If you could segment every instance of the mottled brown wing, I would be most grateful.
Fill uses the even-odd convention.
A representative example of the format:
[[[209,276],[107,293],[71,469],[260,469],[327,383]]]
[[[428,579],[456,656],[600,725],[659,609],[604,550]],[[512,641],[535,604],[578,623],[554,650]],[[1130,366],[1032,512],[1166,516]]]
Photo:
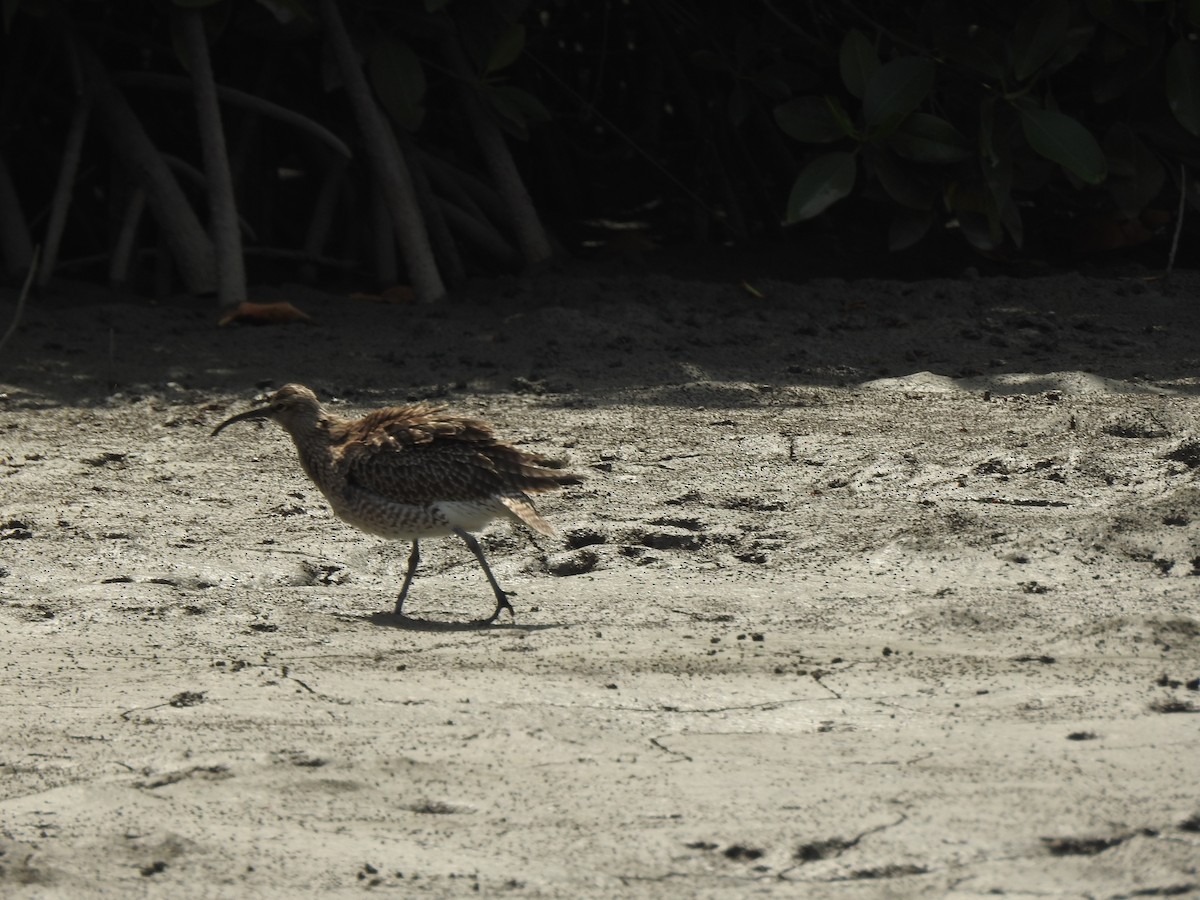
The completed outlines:
[[[511,449],[499,443],[486,423],[445,414],[439,408],[421,405],[380,410],[350,424],[343,438],[339,468],[348,479],[362,487],[399,503],[424,505],[437,501],[469,501],[504,494],[510,489],[504,451]]]
[[[473,501],[495,496],[504,492],[503,480],[486,457],[468,447],[448,443],[422,446],[388,446],[374,453],[353,454],[345,461],[344,472],[351,482],[398,503],[424,505],[439,501]]]
[[[341,450],[338,468],[354,483],[401,503],[425,504],[440,500],[476,500],[487,497],[548,491],[583,480],[579,476],[542,466],[547,461],[497,439],[491,427],[485,422],[449,414],[441,407],[420,404],[380,410],[356,421],[345,423],[334,437]]]

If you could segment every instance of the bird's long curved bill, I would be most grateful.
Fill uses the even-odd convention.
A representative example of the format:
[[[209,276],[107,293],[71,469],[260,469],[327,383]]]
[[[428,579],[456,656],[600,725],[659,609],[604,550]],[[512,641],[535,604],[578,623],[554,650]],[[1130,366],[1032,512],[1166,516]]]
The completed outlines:
[[[228,426],[237,422],[241,421],[257,419],[264,419],[269,417],[271,409],[268,405],[264,407],[253,409],[233,416],[223,421],[215,427],[210,436],[215,436]]]

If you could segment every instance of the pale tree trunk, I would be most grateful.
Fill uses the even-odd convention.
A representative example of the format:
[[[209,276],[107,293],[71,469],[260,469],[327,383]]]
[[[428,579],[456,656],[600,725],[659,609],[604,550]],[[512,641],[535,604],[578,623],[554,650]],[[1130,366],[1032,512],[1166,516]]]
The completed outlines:
[[[75,181],[81,158],[83,140],[85,135],[90,112],[90,97],[81,94],[76,106],[65,144],[47,226],[44,247],[43,262],[37,276],[37,287],[42,288],[47,286],[53,275],[72,197]]]
[[[439,157],[426,151],[418,150],[421,165],[439,195],[452,201],[462,209],[486,223],[493,226],[507,223],[507,216],[501,200],[491,187],[473,175],[451,165]]]
[[[447,281],[452,287],[462,284],[466,280],[465,268],[459,250],[415,147],[409,139],[401,134],[400,145],[408,161],[415,192],[434,247]]]
[[[501,237],[498,231],[484,218],[472,214],[469,210],[465,210],[450,199],[440,199],[441,213],[449,226],[476,250],[483,253],[493,263],[506,269],[513,270],[519,269],[522,261],[516,249]]]
[[[145,192],[140,188],[134,188],[129,196],[122,215],[121,225],[110,257],[109,284],[120,289],[128,286],[130,264],[136,249],[135,240],[145,205]]]
[[[373,96],[354,50],[335,0],[318,0],[318,7],[352,107],[363,137],[372,172],[387,204],[416,298],[423,303],[442,299],[446,291],[433,254],[428,233],[416,199],[411,177],[393,132]]]
[[[345,178],[346,160],[340,156],[332,160],[325,172],[316,202],[311,213],[303,247],[306,255],[315,259],[324,255],[327,241],[331,230],[337,202]],[[317,269],[314,263],[306,261],[301,270],[306,281],[316,281]]]
[[[453,34],[443,42],[443,54],[449,69],[458,82],[460,98],[482,157],[491,175],[495,188],[504,201],[517,242],[526,263],[532,265],[550,258],[553,252],[548,238],[507,145],[503,132],[476,86],[476,78],[457,37]]]
[[[368,199],[372,226],[371,231],[371,250],[376,284],[381,290],[396,285],[399,278],[396,251],[397,244],[386,198],[378,192],[373,192]]]
[[[93,112],[104,130],[113,154],[133,184],[145,190],[147,204],[159,227],[163,240],[189,292],[195,294],[212,293],[216,283],[212,244],[177,181],[123,96],[111,83],[103,66],[90,49],[80,44],[78,48],[83,70],[92,90]]]
[[[235,196],[218,102],[216,86],[207,45],[202,10],[194,9],[176,9],[188,67],[191,75],[208,193],[210,225],[216,260],[217,298],[221,307],[235,306],[246,299],[247,290],[244,262]]]
[[[0,155],[0,257],[3,261],[5,272],[10,277],[26,271],[29,267],[33,252],[32,240],[7,165]]]

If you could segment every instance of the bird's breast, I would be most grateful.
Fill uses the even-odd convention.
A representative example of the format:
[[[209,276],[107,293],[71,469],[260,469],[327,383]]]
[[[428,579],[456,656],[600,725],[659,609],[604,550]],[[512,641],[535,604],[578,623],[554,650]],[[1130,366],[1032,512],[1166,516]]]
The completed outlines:
[[[481,529],[493,518],[504,513],[504,507],[497,501],[437,501],[427,504],[410,504],[396,502],[350,484],[335,494],[326,494],[336,515],[349,524],[366,532],[390,539],[408,540],[425,537],[433,537],[451,534],[457,529],[476,531]]]

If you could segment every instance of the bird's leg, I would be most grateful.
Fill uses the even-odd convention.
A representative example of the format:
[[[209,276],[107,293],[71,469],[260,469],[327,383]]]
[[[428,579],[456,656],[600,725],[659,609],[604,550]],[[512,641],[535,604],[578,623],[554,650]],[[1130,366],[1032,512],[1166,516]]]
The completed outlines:
[[[420,559],[418,544],[418,540],[414,538],[408,561],[408,567],[397,600],[395,610],[395,615],[399,616],[403,615],[402,608]]]
[[[483,552],[478,542],[471,534],[460,528],[455,528],[454,533],[461,537],[473,553],[481,565],[494,592],[497,602],[496,609],[488,619],[480,620],[480,624],[490,624],[498,618],[502,610],[507,609],[515,621],[515,612],[508,599],[507,593],[500,586],[493,574],[486,560]]]

